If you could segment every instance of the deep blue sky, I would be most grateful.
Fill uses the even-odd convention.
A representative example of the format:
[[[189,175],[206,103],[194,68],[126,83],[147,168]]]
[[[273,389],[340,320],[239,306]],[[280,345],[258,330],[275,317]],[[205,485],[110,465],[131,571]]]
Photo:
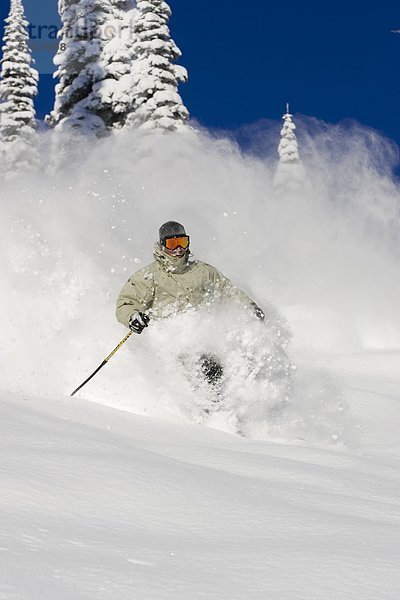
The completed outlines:
[[[171,24],[172,34],[183,53],[181,63],[189,69],[190,82],[181,88],[181,93],[192,115],[202,123],[212,127],[233,128],[265,118],[280,119],[286,102],[290,100],[292,112],[310,115],[333,122],[346,118],[354,118],[383,132],[400,143],[400,35],[390,31],[400,28],[400,0],[339,0],[329,3],[313,0],[301,2],[290,0],[284,2],[219,0],[209,3],[180,0],[169,0],[174,13]],[[52,79],[46,75],[42,80],[37,106],[40,117],[50,109],[52,102]],[[0,17],[4,18],[8,3],[1,2]]]

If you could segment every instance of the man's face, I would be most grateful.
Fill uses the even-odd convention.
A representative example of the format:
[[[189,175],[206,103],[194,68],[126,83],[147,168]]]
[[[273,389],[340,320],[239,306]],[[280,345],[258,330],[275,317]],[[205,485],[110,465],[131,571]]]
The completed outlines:
[[[187,248],[185,249],[180,246],[179,246],[172,250],[171,250],[165,247],[163,248],[166,254],[167,254],[170,256],[181,258],[184,256],[187,250]]]

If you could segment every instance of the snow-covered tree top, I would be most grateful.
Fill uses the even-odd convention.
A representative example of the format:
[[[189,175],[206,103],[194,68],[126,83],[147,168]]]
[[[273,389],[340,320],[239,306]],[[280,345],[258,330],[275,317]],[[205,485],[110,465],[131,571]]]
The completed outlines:
[[[300,158],[297,139],[295,134],[296,126],[292,120],[293,115],[289,111],[289,103],[286,107],[286,112],[283,116],[284,124],[281,131],[281,138],[278,150],[280,162],[287,163],[300,162]]]
[[[33,61],[29,47],[28,22],[25,16],[22,0],[11,0],[9,16],[5,20],[6,25],[4,37],[3,54],[1,61],[0,88],[0,136],[4,142],[11,143],[23,140],[29,144],[36,127],[36,116],[33,99],[37,94],[38,72],[32,67]],[[12,152],[9,147],[7,153]]]
[[[290,113],[289,104],[286,104],[286,113],[282,116],[284,123],[281,132],[281,139],[278,147],[279,161],[274,178],[274,187],[276,191],[298,193],[306,188],[307,184],[306,174],[300,158],[297,139],[295,134],[296,126],[292,119],[293,115]]]
[[[171,37],[168,23],[172,12],[167,2],[163,0],[137,0],[137,16],[134,26],[134,42],[132,47],[134,56],[133,75],[133,85],[134,111],[128,120],[128,124],[148,128],[159,127],[171,130],[175,130],[185,123],[189,116],[188,112],[178,92],[179,83],[186,81],[188,76],[185,68],[174,63],[181,56],[181,52]]]

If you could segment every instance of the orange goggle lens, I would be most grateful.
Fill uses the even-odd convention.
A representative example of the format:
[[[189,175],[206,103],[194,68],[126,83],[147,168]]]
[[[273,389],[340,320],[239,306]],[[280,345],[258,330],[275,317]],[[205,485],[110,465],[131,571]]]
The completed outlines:
[[[164,241],[164,243],[165,247],[170,250],[173,250],[179,247],[179,246],[185,249],[189,246],[189,236],[179,236],[181,237],[177,237],[167,238]]]

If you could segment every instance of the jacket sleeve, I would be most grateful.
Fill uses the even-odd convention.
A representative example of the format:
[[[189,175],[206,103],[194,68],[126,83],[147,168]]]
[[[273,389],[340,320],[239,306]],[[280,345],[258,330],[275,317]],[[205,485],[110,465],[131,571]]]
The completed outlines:
[[[209,266],[211,280],[213,284],[214,290],[217,294],[220,294],[222,298],[226,298],[240,303],[248,307],[253,310],[259,308],[257,304],[240,289],[233,284],[229,279],[213,267]]]
[[[151,307],[153,302],[155,291],[154,281],[150,272],[139,271],[131,276],[127,282],[123,287],[118,297],[116,305],[116,316],[118,321],[129,328],[129,320],[132,314],[141,311],[148,311]]]

